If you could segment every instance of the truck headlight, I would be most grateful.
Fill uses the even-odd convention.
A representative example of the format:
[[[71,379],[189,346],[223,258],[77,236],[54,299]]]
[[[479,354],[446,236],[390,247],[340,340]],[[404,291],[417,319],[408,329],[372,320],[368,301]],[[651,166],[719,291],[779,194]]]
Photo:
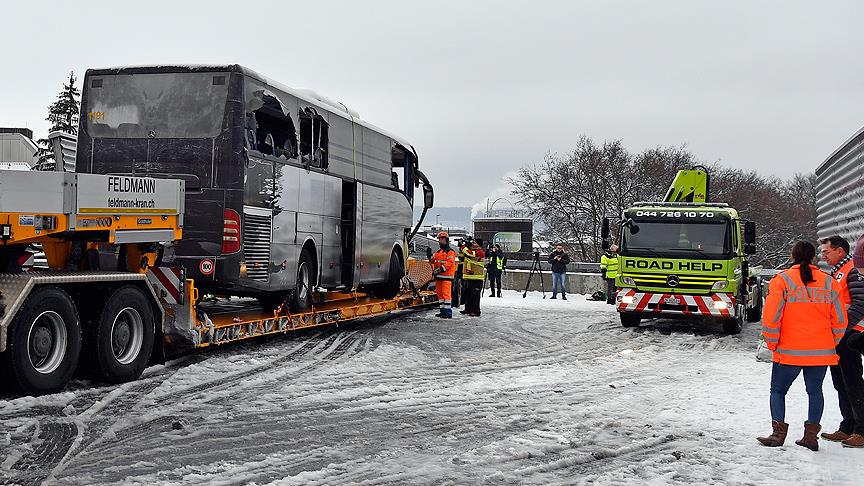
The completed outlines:
[[[729,283],[725,280],[721,280],[723,281],[716,281],[712,286],[712,290],[720,290],[725,288],[728,284]]]
[[[632,277],[626,276],[622,276],[622,281],[625,285],[634,286],[635,286],[635,282]]]
[[[723,310],[728,308],[728,304],[724,301],[714,301],[713,304],[714,308],[719,310]]]
[[[630,304],[634,302],[634,296],[630,295],[624,295],[626,296],[621,296],[619,299],[621,303],[626,304]]]

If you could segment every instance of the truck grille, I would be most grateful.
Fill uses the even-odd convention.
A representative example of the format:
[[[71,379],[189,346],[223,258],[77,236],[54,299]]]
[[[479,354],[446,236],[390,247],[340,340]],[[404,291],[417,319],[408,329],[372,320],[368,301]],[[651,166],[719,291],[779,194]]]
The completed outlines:
[[[721,280],[725,280],[725,277],[699,277],[683,275],[678,275],[679,279],[679,284],[674,288],[677,290],[685,290],[699,292],[709,292],[714,282]],[[637,274],[624,274],[632,277],[636,285],[640,289],[652,288],[659,289],[666,289],[670,288],[666,282],[667,275],[661,274],[648,274],[641,273]]]
[[[271,220],[272,216],[257,208],[253,208],[254,214],[249,211],[250,208],[245,208],[243,222],[243,254],[247,270],[247,277],[252,280],[267,282],[269,278],[270,250],[272,234]]]

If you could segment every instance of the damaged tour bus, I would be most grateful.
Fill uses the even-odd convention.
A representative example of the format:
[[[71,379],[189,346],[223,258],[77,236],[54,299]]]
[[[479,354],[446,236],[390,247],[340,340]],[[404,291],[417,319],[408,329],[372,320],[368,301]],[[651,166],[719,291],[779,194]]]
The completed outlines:
[[[424,201],[431,207],[431,188],[418,168],[417,153],[410,144],[361,120],[353,110],[308,91],[286,88],[242,66],[174,66],[91,69],[85,74],[76,163],[78,173],[123,174],[185,180],[186,196],[183,239],[165,250],[161,264],[182,266],[204,292],[223,295],[255,296],[265,307],[275,307],[288,299],[295,310],[309,308],[314,290],[363,290],[382,297],[392,297],[399,291],[406,263],[406,242],[411,231],[414,187],[424,182]]]

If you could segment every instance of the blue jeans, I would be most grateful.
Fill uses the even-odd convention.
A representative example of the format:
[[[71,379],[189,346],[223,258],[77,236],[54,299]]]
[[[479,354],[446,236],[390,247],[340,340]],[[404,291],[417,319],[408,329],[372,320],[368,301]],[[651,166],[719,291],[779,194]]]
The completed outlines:
[[[828,366],[803,366],[787,365],[774,362],[772,370],[770,396],[770,407],[772,419],[781,422],[785,422],[785,397],[792,384],[803,370],[805,385],[809,399],[808,422],[814,424],[820,423],[824,407],[824,399],[822,391],[822,385]]]
[[[562,272],[552,272],[552,292],[554,296],[559,292],[566,295],[566,273]]]

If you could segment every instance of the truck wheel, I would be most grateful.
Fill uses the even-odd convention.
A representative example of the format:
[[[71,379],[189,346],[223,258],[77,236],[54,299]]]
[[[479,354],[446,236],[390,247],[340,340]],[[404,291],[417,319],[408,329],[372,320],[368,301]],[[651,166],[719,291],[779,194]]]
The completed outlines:
[[[315,270],[313,267],[313,260],[308,250],[304,248],[301,253],[298,263],[296,282],[290,303],[291,310],[294,312],[300,312],[308,310],[311,306],[312,298],[312,287],[314,283],[314,276]]]
[[[14,382],[24,393],[35,395],[57,392],[63,388],[72,376],[77,366],[80,353],[81,335],[78,312],[70,296],[63,289],[51,286],[37,289],[26,300],[11,325],[6,358],[9,362]]]
[[[120,383],[137,379],[148,365],[154,343],[155,323],[153,311],[147,298],[139,288],[132,286],[125,286],[116,290],[108,299],[96,324],[95,348],[97,371],[100,378],[111,383]]]
[[[722,321],[722,326],[724,334],[732,335],[740,333],[743,330],[744,316],[746,309],[743,304],[738,304],[737,307],[736,317],[727,318]]]
[[[757,287],[756,294],[754,299],[755,305],[746,309],[746,320],[749,322],[760,322],[762,317],[761,318],[763,303],[763,301],[761,289]]]
[[[391,254],[387,281],[372,288],[372,293],[377,297],[387,299],[392,299],[397,295],[401,289],[402,278],[404,275],[404,269],[400,259],[395,250]]]
[[[622,326],[625,327],[638,327],[641,322],[641,316],[637,314],[621,312],[619,314]]]

